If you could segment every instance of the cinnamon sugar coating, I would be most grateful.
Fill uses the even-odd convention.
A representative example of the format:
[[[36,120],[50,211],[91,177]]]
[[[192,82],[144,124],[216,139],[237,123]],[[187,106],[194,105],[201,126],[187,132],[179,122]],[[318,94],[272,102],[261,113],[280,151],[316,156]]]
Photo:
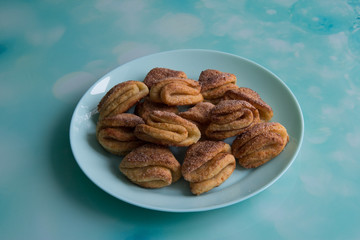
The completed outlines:
[[[256,109],[258,109],[260,115],[260,119],[264,121],[270,121],[273,116],[273,111],[271,107],[266,102],[262,100],[259,94],[250,88],[240,87],[240,88],[229,90],[225,93],[224,98],[224,99],[229,100],[243,100],[248,102],[253,105]]]
[[[211,111],[215,106],[215,105],[209,102],[202,102],[198,103],[193,107],[184,112],[180,112],[178,115],[196,124],[200,130],[203,136],[205,134],[205,130],[210,122],[211,121],[210,117],[210,113]]]
[[[213,107],[214,109],[215,105],[209,102],[201,102],[199,103],[198,103],[193,107],[184,112],[179,113],[178,115],[189,120],[191,120],[198,123],[209,123],[210,121],[210,113]]]
[[[179,112],[177,106],[170,106],[160,103],[155,103],[151,101],[150,101],[149,97],[145,97],[144,101],[138,103],[135,108],[135,114],[136,114],[142,118],[145,119],[147,119],[152,112],[155,111],[165,111],[175,113],[175,114]]]
[[[185,180],[190,182],[190,189],[193,194],[199,195],[208,191],[220,185],[231,175],[234,170],[236,165],[234,156],[231,153],[230,145],[224,142],[218,141],[199,141],[188,148],[182,167],[182,174]]]
[[[214,107],[211,111],[211,121],[205,132],[206,136],[210,138],[210,139],[221,140],[238,135],[242,132],[260,122],[259,114],[257,109],[253,106],[247,102],[240,100],[223,100]]]
[[[172,77],[159,80],[154,82],[150,90],[150,100],[157,103],[163,103],[170,106],[176,106],[191,105],[203,101],[203,97],[200,92],[200,86],[198,82],[194,80],[174,77]]]
[[[160,188],[169,185],[184,176],[185,181],[189,182],[191,192],[195,195],[200,195],[220,185],[230,177],[236,166],[236,160],[243,168],[253,168],[258,167],[274,158],[282,152],[289,140],[285,127],[278,123],[269,123],[273,115],[273,110],[253,89],[236,86],[237,79],[234,74],[208,69],[202,71],[197,81],[188,78],[184,72],[165,68],[152,68],[142,82],[132,80],[118,84],[109,90],[98,104],[99,117],[96,130],[97,139],[104,149],[113,154],[125,156],[119,166],[119,170],[132,182],[144,188]],[[182,167],[167,146],[182,147],[188,147]],[[231,145],[220,141],[237,135]],[[137,103],[134,114],[124,113]],[[186,106],[187,110],[179,113],[179,109],[185,109],[177,106]]]
[[[197,126],[189,121],[175,114],[170,112],[160,111],[153,111],[146,120],[146,124],[139,124],[135,129],[135,136],[145,141],[162,145],[173,146],[188,146],[196,142],[201,138],[201,134]]]
[[[245,168],[253,168],[258,167],[262,165],[275,157],[281,153],[288,142],[289,141],[289,137],[286,130],[284,126],[279,123],[273,122],[262,122],[249,129],[238,136],[234,141],[232,145],[232,152],[236,159],[238,160],[239,164]]]
[[[149,87],[147,88],[151,88],[154,83],[155,82],[162,79],[172,77],[183,78],[187,78],[187,76],[183,71],[179,71],[166,68],[162,68],[156,67],[158,68],[154,68],[149,71],[144,80],[144,84],[145,84]]]
[[[201,86],[201,92],[203,96],[205,101],[208,101],[214,104],[216,104],[222,99],[225,92],[229,90],[238,88],[236,84],[237,80],[235,74],[227,73],[212,69],[208,69],[203,71],[202,71],[199,77],[199,82]]]
[[[106,117],[98,121],[96,129],[96,136],[98,141],[104,149],[113,154],[120,155],[124,155],[126,154],[135,148],[140,146],[145,143],[134,136],[134,131],[135,127],[139,124],[143,124],[144,123],[143,119],[133,114],[125,113],[114,115],[115,116]]]
[[[146,144],[142,146],[135,149],[124,157],[119,166],[119,169],[129,180],[138,185],[147,188],[159,188],[167,186],[175,182],[180,179],[181,175],[181,168],[180,164],[176,159],[169,149],[166,147],[153,144]]]
[[[148,87],[143,83],[138,81],[134,81],[130,80],[116,85],[109,90],[101,100],[98,105],[99,119],[109,116],[117,115],[117,114],[126,112],[128,110],[149,93]]]

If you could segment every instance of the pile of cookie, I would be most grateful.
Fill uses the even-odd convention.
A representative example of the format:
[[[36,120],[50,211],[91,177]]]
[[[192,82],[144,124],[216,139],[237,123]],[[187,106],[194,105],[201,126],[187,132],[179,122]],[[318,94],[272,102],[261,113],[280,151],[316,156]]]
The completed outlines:
[[[198,81],[189,79],[184,72],[166,68],[153,68],[148,72],[143,81],[135,81],[131,80],[117,84],[108,91],[98,104],[99,115],[96,130],[97,139],[104,149],[113,154],[124,156],[119,166],[120,171],[133,183],[146,188],[159,188],[167,186],[177,181],[182,177],[189,182],[191,192],[196,195],[207,192],[225,182],[233,172],[236,166],[236,160],[243,168],[257,168],[281,153],[289,140],[286,128],[279,123],[269,121],[273,116],[273,110],[254,90],[236,85],[237,78],[234,74],[208,69],[201,72]],[[176,159],[171,151],[169,146],[178,147],[187,147],[184,159]],[[236,136],[231,145],[223,140]],[[134,113],[129,113],[129,109],[135,106]]]

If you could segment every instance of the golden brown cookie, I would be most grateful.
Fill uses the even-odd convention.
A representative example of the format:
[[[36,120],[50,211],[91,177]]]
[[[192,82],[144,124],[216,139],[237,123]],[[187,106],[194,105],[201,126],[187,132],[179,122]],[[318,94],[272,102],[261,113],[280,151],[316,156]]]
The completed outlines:
[[[154,82],[165,78],[172,77],[183,78],[187,78],[187,76],[183,71],[179,71],[166,68],[162,68],[156,67],[158,68],[153,68],[153,69],[149,71],[144,80],[144,85],[145,83],[148,87],[150,89],[154,83]]]
[[[203,71],[202,71],[199,77],[199,82],[201,86],[201,92],[203,96],[205,101],[212,102],[210,103],[216,104],[222,99],[225,92],[229,90],[239,88],[236,84],[237,80],[235,74],[227,73],[212,69],[208,69]]]
[[[171,77],[154,82],[150,90],[150,100],[157,103],[163,103],[170,106],[175,106],[192,105],[197,103],[203,101],[203,97],[200,92],[200,86],[198,82],[194,80],[181,78]]]
[[[229,100],[243,100],[248,102],[258,109],[260,115],[260,119],[263,121],[270,121],[273,116],[273,111],[271,107],[264,101],[263,101],[258,93],[251,89],[250,88],[240,87],[240,88],[229,90],[225,93],[224,98],[224,99]]]
[[[134,81],[130,80],[116,85],[109,90],[101,100],[98,105],[99,119],[109,116],[117,115],[117,114],[126,112],[128,110],[149,93],[148,87],[143,83],[138,81]]]
[[[221,140],[238,135],[242,132],[260,122],[258,110],[253,106],[249,103],[241,100],[223,100],[216,105],[211,111],[211,121],[205,132],[206,136],[210,138],[210,139]]]
[[[136,184],[145,188],[159,188],[167,186],[175,182],[180,179],[181,175],[181,168],[180,164],[176,159],[169,149],[166,147],[153,144],[146,144],[135,149],[124,157],[119,166],[119,170],[131,181]]]
[[[211,110],[215,107],[215,105],[209,102],[201,102],[199,103],[198,103],[193,107],[184,112],[180,112],[178,115],[196,124],[200,130],[203,136],[205,130],[210,122],[210,114]]]
[[[272,159],[281,153],[284,148],[289,141],[289,137],[286,130],[284,126],[279,123],[271,122],[263,122],[258,124],[244,132],[235,139],[232,145],[232,152],[236,159],[238,160],[239,164],[245,168],[255,168],[260,166]]]
[[[144,123],[143,119],[133,114],[123,113],[112,116],[106,117],[98,121],[96,131],[96,135],[98,142],[109,152],[118,155],[124,155],[126,154],[135,148],[140,146],[145,143],[134,136],[134,131],[135,127],[139,124],[143,124]]]
[[[224,142],[218,141],[199,141],[188,148],[186,154],[182,167],[182,174],[185,180],[190,182],[190,189],[193,194],[199,195],[208,191],[222,184],[231,175],[235,168],[236,164],[234,156],[231,153],[230,145]]]
[[[147,119],[150,113],[157,110],[158,111],[165,111],[174,113],[178,113],[178,109],[177,106],[169,106],[165,104],[159,103],[155,103],[151,101],[150,101],[149,97],[145,97],[144,101],[138,103],[135,108],[135,114],[136,114],[142,118],[145,119]]]
[[[146,124],[139,124],[135,129],[135,134],[138,138],[148,142],[164,145],[171,146],[188,146],[196,142],[201,138],[201,134],[197,126],[189,121],[175,114],[170,112],[158,111],[153,111],[146,120]]]

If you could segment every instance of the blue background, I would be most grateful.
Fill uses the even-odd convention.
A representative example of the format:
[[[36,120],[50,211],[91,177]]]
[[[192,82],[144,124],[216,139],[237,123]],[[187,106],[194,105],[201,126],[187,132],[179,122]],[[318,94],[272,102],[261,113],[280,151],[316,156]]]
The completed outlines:
[[[35,1],[0,1],[0,8],[0,205],[0,239],[185,239],[356,239],[360,239],[358,224],[360,220],[360,161],[358,151],[360,144],[359,110],[360,94],[360,0],[339,1],[287,0],[232,0],[220,1],[210,0],[194,1],[96,0],[90,1],[39,0]],[[166,213],[139,208],[115,199],[98,188],[83,174],[72,155],[68,135],[71,115],[82,94],[98,79],[112,69],[135,58],[157,52],[184,48],[197,48],[218,50],[238,55],[259,63],[279,76],[295,94],[303,110],[305,125],[304,141],[298,157],[288,171],[273,185],[263,192],[243,202],[221,209],[197,213]]]

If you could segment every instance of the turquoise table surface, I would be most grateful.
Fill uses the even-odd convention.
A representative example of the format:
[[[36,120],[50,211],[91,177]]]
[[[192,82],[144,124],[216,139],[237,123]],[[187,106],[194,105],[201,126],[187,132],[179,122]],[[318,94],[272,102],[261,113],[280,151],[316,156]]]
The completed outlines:
[[[239,0],[165,1],[147,0],[102,0],[80,1],[51,0],[15,1],[0,2],[0,176],[0,239],[247,239],[360,239],[360,127],[358,123],[360,119],[360,0]],[[151,210],[134,206],[109,195],[89,180],[79,167],[72,153],[69,140],[70,121],[76,104],[91,85],[109,71],[133,59],[154,53],[177,49],[210,49],[234,54],[255,61],[279,76],[297,98],[304,114],[305,131],[302,147],[296,159],[285,174],[266,190],[242,202],[216,210],[188,213],[174,213]]]

